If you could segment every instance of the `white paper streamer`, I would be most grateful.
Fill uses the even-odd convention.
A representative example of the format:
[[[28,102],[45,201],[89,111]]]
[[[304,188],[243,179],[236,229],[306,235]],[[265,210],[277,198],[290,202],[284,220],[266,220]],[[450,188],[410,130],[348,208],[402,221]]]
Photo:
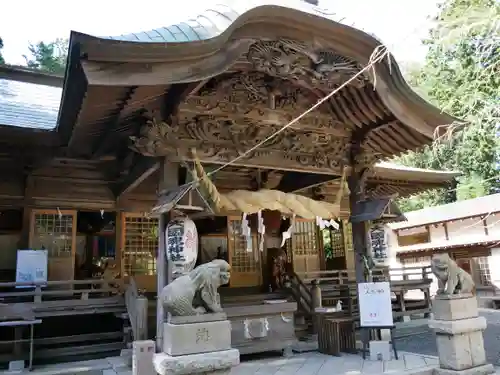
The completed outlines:
[[[290,225],[287,231],[283,232],[282,237],[282,241],[280,247],[283,247],[285,244],[287,239],[290,239],[293,232],[293,230],[295,219],[295,215],[293,215],[290,221]]]
[[[241,235],[245,238],[246,246],[246,251],[248,252],[252,252],[252,247],[251,230],[248,219],[246,213],[243,213],[242,219],[241,230]]]
[[[322,218],[318,217],[316,217],[316,223],[319,227],[322,230],[326,228],[331,227],[336,230],[340,229],[339,228],[339,224],[334,220],[333,219],[329,220],[323,220]]]
[[[264,241],[265,227],[264,222],[261,211],[258,211],[258,223],[259,243],[259,249],[262,253],[264,249]]]

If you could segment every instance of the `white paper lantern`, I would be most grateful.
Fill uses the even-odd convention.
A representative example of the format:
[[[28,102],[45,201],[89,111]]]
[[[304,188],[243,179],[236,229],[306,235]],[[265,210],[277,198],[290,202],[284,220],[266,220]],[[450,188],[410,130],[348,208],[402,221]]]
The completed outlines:
[[[166,255],[167,259],[172,265],[173,276],[176,277],[191,271],[194,267],[197,259],[198,251],[198,236],[195,223],[190,219],[186,217],[176,218],[168,224],[166,232]]]

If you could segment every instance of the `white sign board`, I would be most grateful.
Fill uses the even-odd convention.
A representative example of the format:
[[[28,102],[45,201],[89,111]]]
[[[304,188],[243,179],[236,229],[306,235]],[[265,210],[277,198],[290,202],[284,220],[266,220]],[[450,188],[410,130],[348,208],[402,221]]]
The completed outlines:
[[[368,283],[362,283],[358,284],[359,307],[360,311],[360,327],[386,327],[393,326],[393,320],[391,299],[390,282],[370,282]]]
[[[18,250],[17,253],[16,278],[16,282],[47,282],[48,266],[48,254],[47,250]],[[17,286],[20,288],[31,287],[29,286]]]

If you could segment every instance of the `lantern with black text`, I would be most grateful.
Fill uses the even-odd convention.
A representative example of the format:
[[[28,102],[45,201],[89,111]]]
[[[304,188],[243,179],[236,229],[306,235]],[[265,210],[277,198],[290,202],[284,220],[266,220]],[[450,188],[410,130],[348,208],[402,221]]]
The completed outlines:
[[[172,265],[172,273],[174,278],[191,271],[194,267],[197,259],[198,249],[198,236],[195,223],[190,219],[186,217],[173,219],[168,225],[166,232],[166,255],[167,259]]]

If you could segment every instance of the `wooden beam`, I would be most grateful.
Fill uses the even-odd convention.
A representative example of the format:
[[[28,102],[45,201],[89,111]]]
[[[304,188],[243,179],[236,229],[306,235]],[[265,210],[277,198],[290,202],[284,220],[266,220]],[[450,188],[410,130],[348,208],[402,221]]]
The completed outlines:
[[[121,100],[121,101],[111,115],[111,119],[108,123],[105,133],[100,139],[97,145],[94,149],[92,156],[93,159],[97,159],[105,155],[106,151],[110,150],[110,145],[114,144],[117,137],[117,135],[115,132],[119,125],[122,120],[122,113],[129,103],[138,87],[136,86],[132,86],[126,90]]]
[[[143,156],[138,156],[136,162],[132,168],[130,172],[124,179],[124,180],[114,186],[112,190],[114,194],[117,199],[136,188],[139,185],[147,178],[157,170],[159,169],[160,163],[156,158],[152,158]]]
[[[62,87],[63,85],[64,78],[63,76],[44,73],[37,71],[24,67],[4,65],[0,65],[0,78],[3,79],[34,84],[45,85],[43,86]]]
[[[65,84],[63,88],[61,104],[57,122],[56,130],[60,138],[61,144],[65,146],[71,143],[74,128],[78,122],[78,118],[88,87],[88,83],[80,61],[81,55],[80,56],[81,49],[78,43],[71,46],[68,60],[69,64],[66,69]]]
[[[295,172],[286,172],[283,176],[281,180],[276,189],[288,193],[290,193],[324,184],[325,183],[330,181],[337,180],[341,177],[335,176],[319,174],[315,174]]]

